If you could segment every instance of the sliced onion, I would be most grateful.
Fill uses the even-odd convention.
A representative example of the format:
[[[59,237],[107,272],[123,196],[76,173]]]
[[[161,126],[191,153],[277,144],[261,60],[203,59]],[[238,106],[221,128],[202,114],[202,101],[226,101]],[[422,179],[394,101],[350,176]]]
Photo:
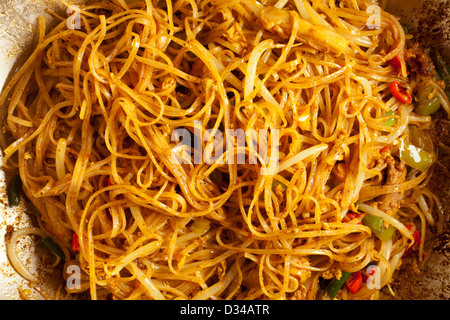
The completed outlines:
[[[32,282],[38,282],[38,278],[34,274],[33,275],[21,260],[18,255],[17,244],[19,239],[25,236],[35,234],[45,239],[46,235],[41,229],[34,227],[29,227],[27,228],[20,229],[13,232],[9,241],[7,244],[7,253],[11,264],[22,277]]]

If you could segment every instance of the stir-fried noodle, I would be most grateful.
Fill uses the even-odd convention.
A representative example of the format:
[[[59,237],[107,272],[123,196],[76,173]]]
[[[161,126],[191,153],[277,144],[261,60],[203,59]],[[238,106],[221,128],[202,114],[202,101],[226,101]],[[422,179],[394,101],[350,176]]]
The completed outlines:
[[[397,18],[366,1],[303,0],[285,1],[133,1],[93,1],[72,8],[73,15],[61,22],[46,34],[42,18],[35,50],[4,88],[0,103],[5,108],[4,166],[18,169],[25,194],[39,212],[40,228],[28,232],[53,238],[64,253],[65,267],[79,266],[81,284],[66,289],[72,293],[89,291],[91,299],[313,299],[334,296],[321,281],[335,282],[347,275],[362,275],[363,281],[357,291],[348,284],[338,288],[340,298],[378,298],[380,288],[388,285],[405,252],[415,249],[419,259],[423,259],[423,241],[419,244],[414,234],[426,235],[427,225],[442,225],[439,200],[426,186],[437,151],[427,139],[432,117],[415,113],[415,91],[422,85],[432,86],[444,109],[450,110],[440,82],[410,69],[403,58],[406,51],[405,33]],[[8,252],[15,265],[21,264],[14,251],[16,233]],[[22,265],[17,267],[31,281],[39,280]],[[376,278],[368,270],[376,265]]]

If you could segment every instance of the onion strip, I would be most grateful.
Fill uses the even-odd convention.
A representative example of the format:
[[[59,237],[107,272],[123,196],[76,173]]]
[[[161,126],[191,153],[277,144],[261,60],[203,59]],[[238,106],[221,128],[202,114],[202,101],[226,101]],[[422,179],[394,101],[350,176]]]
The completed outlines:
[[[23,277],[28,280],[32,282],[39,282],[38,277],[32,273],[30,271],[26,265],[22,261],[19,256],[18,251],[18,242],[20,238],[30,235],[37,235],[44,239],[47,235],[39,228],[33,227],[29,227],[16,230],[11,234],[11,238],[7,243],[7,252],[9,260],[18,273]]]

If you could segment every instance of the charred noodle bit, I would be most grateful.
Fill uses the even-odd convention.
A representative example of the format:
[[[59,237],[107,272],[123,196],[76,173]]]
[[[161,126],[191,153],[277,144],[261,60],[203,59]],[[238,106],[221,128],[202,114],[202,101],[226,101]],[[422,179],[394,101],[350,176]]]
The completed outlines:
[[[40,229],[55,240],[64,254],[65,266],[79,266],[81,286],[66,288],[73,295],[87,290],[92,299],[308,299],[331,298],[358,299],[379,298],[379,286],[343,284],[348,277],[378,274],[381,287],[389,284],[403,254],[417,248],[411,230],[417,230],[423,238],[427,222],[442,224],[442,217],[429,211],[439,206],[438,200],[425,186],[437,149],[414,144],[410,136],[413,129],[425,133],[436,109],[423,111],[425,100],[439,97],[443,109],[449,111],[447,95],[438,81],[409,68],[403,52],[408,53],[403,29],[396,18],[381,10],[379,28],[367,28],[372,1],[280,1],[269,6],[255,1],[149,1],[128,3],[119,0],[89,2],[79,8],[79,28],[70,29],[65,19],[47,34],[42,30],[34,52],[7,84],[0,98],[5,115],[4,160],[6,167],[19,170],[24,192],[39,212]],[[17,233],[7,249],[26,278],[39,281],[17,257]],[[390,91],[390,83],[401,83],[402,93],[413,101],[398,100]],[[425,82],[430,96],[421,93],[421,104],[416,114],[414,93]],[[319,282],[336,282],[327,292]],[[378,273],[369,273],[368,266],[380,268]],[[423,255],[423,240],[415,254]]]

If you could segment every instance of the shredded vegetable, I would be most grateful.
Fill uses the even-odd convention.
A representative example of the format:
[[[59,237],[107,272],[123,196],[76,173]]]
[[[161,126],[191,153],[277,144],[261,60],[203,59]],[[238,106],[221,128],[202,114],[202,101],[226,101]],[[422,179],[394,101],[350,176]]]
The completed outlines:
[[[19,205],[21,199],[22,185],[20,175],[17,174],[13,176],[13,177],[9,183],[7,190],[8,202],[9,206],[15,206]]]

